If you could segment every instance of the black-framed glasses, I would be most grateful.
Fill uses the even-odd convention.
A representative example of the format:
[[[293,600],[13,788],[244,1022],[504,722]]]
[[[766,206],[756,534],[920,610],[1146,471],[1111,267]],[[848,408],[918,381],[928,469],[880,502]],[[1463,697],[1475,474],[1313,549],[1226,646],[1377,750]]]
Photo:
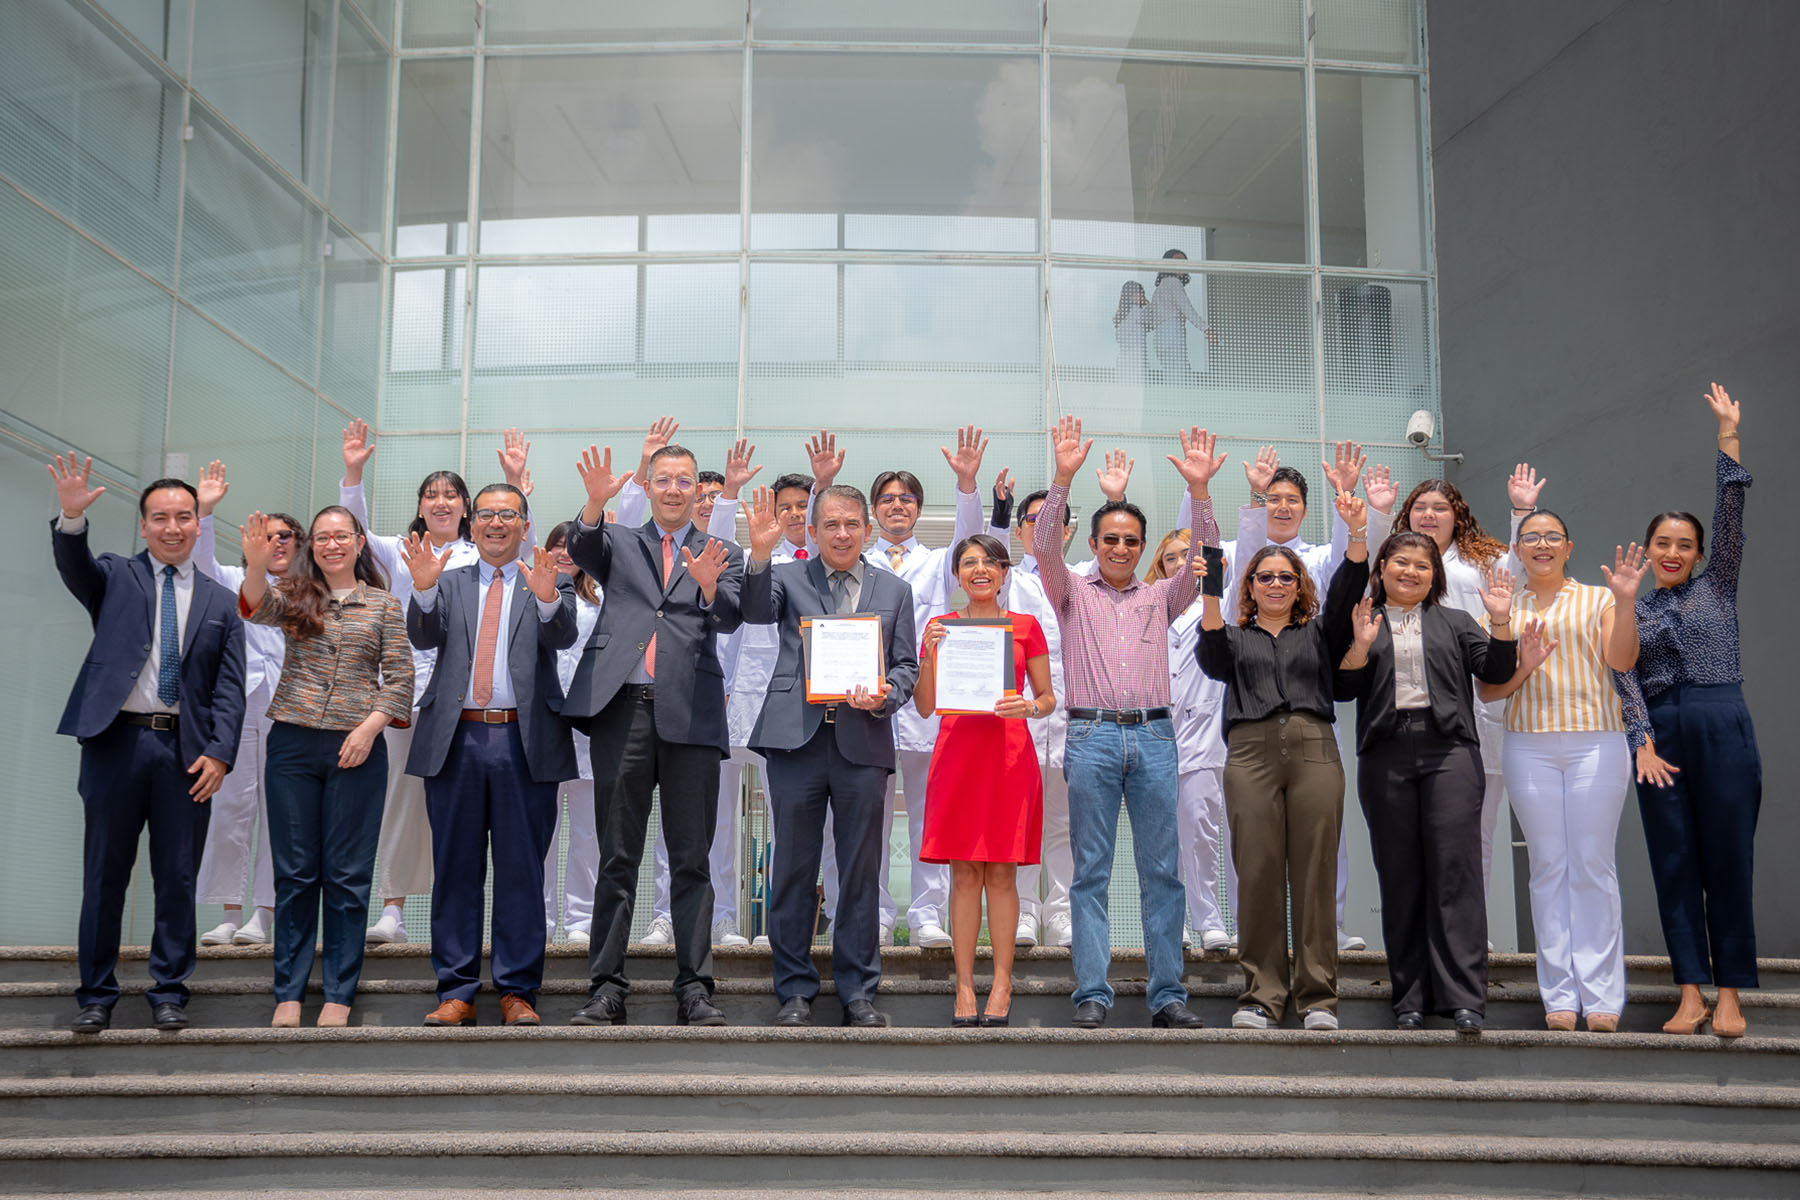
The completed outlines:
[[[1254,574],[1253,578],[1257,584],[1265,587],[1274,585],[1291,586],[1298,582],[1298,576],[1290,571],[1259,571]]]
[[[1110,547],[1123,546],[1129,549],[1141,547],[1144,543],[1144,539],[1138,536],[1132,535],[1106,534],[1098,539],[1100,544]]]
[[[1541,544],[1552,548],[1559,547],[1567,542],[1567,535],[1562,532],[1535,532],[1520,534],[1519,539],[1520,546],[1535,546]]]
[[[919,496],[909,493],[889,493],[877,497],[875,501],[876,505],[917,505],[921,502]]]
[[[482,522],[498,522],[504,524],[510,524],[515,523],[521,519],[522,515],[519,510],[511,508],[500,509],[482,508],[476,510],[473,515],[476,520]]]
[[[304,540],[304,536],[292,530],[280,530],[269,535],[270,540],[278,544],[285,545],[300,540]]]

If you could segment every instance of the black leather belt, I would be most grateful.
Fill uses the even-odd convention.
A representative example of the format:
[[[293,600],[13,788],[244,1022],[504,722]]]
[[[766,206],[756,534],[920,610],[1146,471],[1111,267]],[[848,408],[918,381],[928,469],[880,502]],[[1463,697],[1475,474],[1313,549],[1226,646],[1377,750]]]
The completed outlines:
[[[654,701],[655,684],[636,684],[628,683],[621,686],[621,693],[629,699],[648,703]]]
[[[1071,720],[1101,720],[1123,725],[1133,725],[1171,718],[1171,710],[1168,706],[1140,709],[1116,710],[1069,706],[1066,711]]]
[[[119,720],[125,723],[163,732],[179,732],[179,718],[177,714],[169,714],[163,713],[147,714],[131,712],[121,712]]]

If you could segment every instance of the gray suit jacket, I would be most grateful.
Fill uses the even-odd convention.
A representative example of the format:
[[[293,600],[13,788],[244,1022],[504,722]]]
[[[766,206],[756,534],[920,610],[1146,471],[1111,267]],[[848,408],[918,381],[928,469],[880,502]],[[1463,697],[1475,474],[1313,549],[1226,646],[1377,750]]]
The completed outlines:
[[[517,705],[521,737],[531,778],[543,784],[576,778],[578,772],[570,729],[559,715],[564,702],[557,668],[557,651],[573,644],[576,638],[576,608],[573,584],[567,576],[558,578],[559,608],[548,623],[539,618],[538,603],[521,572],[515,583],[504,642]],[[437,666],[421,702],[406,770],[408,774],[429,778],[441,774],[464,708],[477,639],[480,608],[480,565],[473,564],[445,571],[440,578],[436,602],[429,613],[422,610],[415,594],[407,605],[408,635],[415,648],[438,650]]]
[[[758,752],[800,749],[818,732],[826,706],[806,702],[801,620],[836,613],[824,563],[816,556],[806,561],[772,564],[768,569],[744,575],[743,617],[750,622],[778,624],[781,642],[761,714],[748,742]],[[884,709],[872,713],[839,704],[834,724],[838,749],[850,762],[893,770],[896,759],[891,713],[910,701],[919,667],[915,643],[912,588],[899,576],[872,567],[865,571],[857,613],[880,613],[890,691]]]

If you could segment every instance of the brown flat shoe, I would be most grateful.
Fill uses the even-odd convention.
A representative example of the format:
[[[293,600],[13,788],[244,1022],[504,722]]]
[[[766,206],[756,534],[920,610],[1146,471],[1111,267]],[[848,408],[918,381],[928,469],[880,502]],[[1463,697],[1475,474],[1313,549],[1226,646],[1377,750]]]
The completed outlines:
[[[349,1005],[326,1002],[322,1008],[316,1022],[316,1027],[327,1028],[346,1027],[351,1010]]]
[[[533,1007],[524,997],[512,993],[501,996],[501,1009],[505,1025],[510,1026],[535,1026],[540,1024],[540,1017]]]
[[[271,1028],[298,1028],[301,1018],[301,1002],[283,1002],[277,1005],[271,1024]]]
[[[1586,1018],[1586,1025],[1587,1031],[1597,1033],[1613,1033],[1617,1031],[1619,1018],[1617,1014],[1605,1013],[1589,1013]]]
[[[477,1024],[476,1012],[473,1006],[465,1001],[451,999],[444,1001],[434,1010],[424,1018],[423,1025],[436,1027],[453,1026],[473,1026]]]
[[[1577,1014],[1571,1011],[1559,1011],[1550,1012],[1546,1014],[1546,1025],[1548,1029],[1555,1031],[1572,1031],[1576,1028]]]
[[[1677,1035],[1690,1035],[1698,1033],[1711,1019],[1712,1010],[1704,1007],[1697,1016],[1691,1018],[1685,1017],[1678,1013],[1670,1018],[1662,1027],[1664,1033]]]
[[[1748,1023],[1740,1011],[1735,1018],[1728,1017],[1721,1020],[1715,1013],[1712,1023],[1712,1032],[1720,1038],[1729,1039],[1739,1038],[1745,1035]]]

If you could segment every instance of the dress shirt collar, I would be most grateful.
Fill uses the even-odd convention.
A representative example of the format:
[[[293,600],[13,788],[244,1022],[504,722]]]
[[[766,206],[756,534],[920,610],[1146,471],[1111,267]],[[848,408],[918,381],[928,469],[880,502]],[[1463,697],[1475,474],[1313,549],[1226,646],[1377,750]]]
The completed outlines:
[[[1284,542],[1277,542],[1271,538],[1268,545],[1301,554],[1311,550],[1313,546],[1297,533],[1296,536]]]
[[[1095,587],[1105,587],[1121,595],[1128,595],[1137,590],[1148,585],[1134,574],[1129,584],[1123,588],[1115,588],[1103,578],[1097,566],[1090,574],[1082,574],[1072,571],[1072,577]]]
[[[678,547],[683,546],[694,527],[691,520],[672,532],[673,536],[673,546]],[[649,526],[659,542],[664,535],[672,531],[667,531],[652,521]]]
[[[859,556],[846,568],[841,568],[848,572],[856,584],[860,588],[865,581],[868,564],[865,558]],[[815,559],[825,574],[826,580],[830,581],[837,569],[827,564],[821,555]]]
[[[178,581],[184,585],[192,583],[196,566],[191,554],[179,562],[174,564]],[[145,551],[147,559],[152,574],[159,584],[163,576],[163,569],[167,564]]]
[[[887,555],[890,549],[897,547],[903,549],[909,556],[919,543],[915,535],[910,534],[903,540],[895,542],[884,533],[880,533],[877,548],[881,554]]]
[[[492,585],[495,570],[502,572],[509,586],[516,581],[520,567],[520,562],[516,559],[499,568],[484,559],[479,563],[480,577],[480,584],[484,589]]]

